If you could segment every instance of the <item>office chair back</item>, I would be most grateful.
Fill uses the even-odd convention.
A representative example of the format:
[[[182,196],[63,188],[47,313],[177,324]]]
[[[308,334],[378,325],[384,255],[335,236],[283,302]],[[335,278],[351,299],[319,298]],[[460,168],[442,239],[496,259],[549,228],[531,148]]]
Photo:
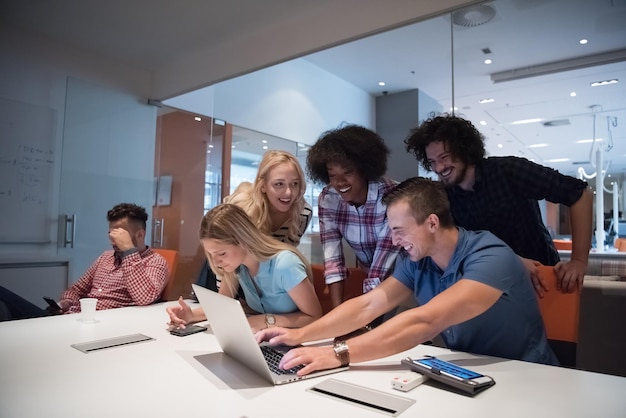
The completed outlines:
[[[570,240],[554,239],[553,242],[557,250],[572,250],[572,241]]]
[[[161,294],[160,300],[163,301],[170,300],[174,300],[178,299],[176,292],[177,285],[176,278],[176,272],[179,260],[179,252],[175,250],[166,249],[160,248],[153,248],[154,252],[162,256],[166,261],[168,265],[168,277],[166,285]]]
[[[576,351],[578,339],[578,334],[580,303],[580,294],[577,290],[571,293],[562,293],[556,289],[557,277],[553,266],[539,266],[540,274],[549,289],[545,294],[543,298],[538,298],[539,305],[549,343],[560,362],[562,366],[574,367],[576,362]]]
[[[313,264],[312,266],[314,284],[315,290],[321,305],[324,315],[332,309],[332,304],[330,296],[330,292],[328,286],[325,282],[324,275],[324,266],[319,264]],[[361,295],[363,292],[363,282],[367,275],[363,270],[354,267],[350,267],[348,270],[348,277],[345,281],[344,286],[344,295],[343,299],[346,300]]]

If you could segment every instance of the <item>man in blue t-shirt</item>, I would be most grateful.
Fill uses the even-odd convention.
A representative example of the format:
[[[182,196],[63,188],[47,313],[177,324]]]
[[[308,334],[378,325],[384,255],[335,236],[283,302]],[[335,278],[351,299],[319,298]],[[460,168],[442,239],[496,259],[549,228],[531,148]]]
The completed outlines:
[[[281,367],[290,368],[300,364],[306,365],[298,374],[336,367],[347,362],[361,362],[394,354],[411,348],[440,334],[450,349],[554,365],[559,364],[548,344],[536,296],[524,265],[512,250],[490,232],[472,232],[456,227],[452,219],[445,190],[440,182],[415,177],[404,181],[383,198],[394,245],[402,247],[404,251],[397,261],[393,275],[371,292],[345,302],[319,320],[299,329],[270,328],[258,332],[257,341],[292,345],[346,334],[367,324],[374,318],[396,307],[412,294],[420,306],[402,312],[371,331],[343,341],[336,341],[335,346],[302,347],[290,350],[282,360]]]

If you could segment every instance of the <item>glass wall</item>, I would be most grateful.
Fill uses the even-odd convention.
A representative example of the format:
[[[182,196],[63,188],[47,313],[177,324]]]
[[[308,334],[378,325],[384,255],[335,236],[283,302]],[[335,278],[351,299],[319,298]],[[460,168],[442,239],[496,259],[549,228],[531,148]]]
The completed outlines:
[[[555,61],[564,66],[569,58],[587,54],[581,42],[584,34],[593,34],[594,51],[624,48],[626,42],[610,34],[620,30],[588,0],[522,3],[514,0],[496,0],[449,13],[322,51],[211,86],[203,103],[205,110],[195,112],[224,120],[206,127],[207,142],[186,160],[186,169],[191,171],[197,162],[203,183],[201,209],[207,211],[244,181],[253,181],[263,152],[270,149],[281,149],[294,153],[305,169],[307,150],[321,132],[346,122],[355,123],[354,109],[362,105],[363,124],[379,132],[390,146],[389,175],[398,181],[417,173],[417,162],[404,151],[403,141],[408,131],[432,112],[453,112],[472,121],[484,135],[488,155],[519,155],[575,177],[580,166],[595,172],[590,156],[603,141],[587,141],[592,137],[603,137],[604,149],[608,150],[608,139],[612,138],[610,155],[626,154],[619,130],[623,125],[612,121],[626,118],[624,97],[608,86],[598,89],[589,86],[590,77],[606,78],[616,70],[624,71],[624,61],[602,64],[597,63],[576,71],[565,68],[555,72],[541,72],[542,66]],[[319,232],[316,201],[322,186],[308,182],[306,198],[315,210],[309,233]],[[559,210],[548,206],[542,208],[549,226],[559,235]],[[351,104],[335,107],[337,101],[356,91],[364,94]],[[613,177],[623,184],[623,171],[616,159],[610,166]],[[580,39],[563,24],[566,20],[580,29]],[[595,30],[594,22],[604,22],[604,31]],[[593,131],[594,117],[603,122]],[[572,153],[561,162],[559,156],[565,152]],[[208,157],[201,163],[200,153]],[[160,169],[161,175],[168,175],[167,170]]]
[[[304,133],[308,122],[324,119],[324,112],[346,92],[325,78],[328,74],[367,93],[374,101],[375,122],[369,125],[384,137],[392,150],[388,174],[398,181],[417,173],[417,162],[404,151],[403,140],[409,130],[433,112],[453,112],[473,122],[484,135],[487,153],[491,156],[515,155],[550,167],[576,177],[582,168],[589,173],[597,172],[595,153],[599,150],[605,155],[603,168],[611,177],[606,183],[624,183],[626,140],[622,120],[626,119],[623,83],[592,87],[592,81],[617,78],[626,72],[624,60],[602,61],[603,54],[624,55],[623,25],[611,18],[611,6],[585,0],[538,2],[521,2],[514,0],[497,0],[471,6],[410,25],[341,45],[216,85],[218,94],[221,86],[240,80],[245,88],[239,105],[230,103],[233,93],[228,97],[216,95],[216,109],[235,109],[246,115],[233,123],[258,132],[311,145],[316,138],[311,135],[298,135],[293,125],[300,124]],[[558,227],[559,208],[542,207],[546,221],[557,235],[568,234]],[[271,88],[260,92],[255,88],[273,69],[277,75],[270,83]],[[347,114],[353,107],[333,108],[340,121],[354,122]],[[337,127],[329,117],[317,132]],[[612,198],[607,193],[605,213],[612,210]],[[241,115],[232,113],[224,118],[235,119]],[[264,114],[263,118],[253,118],[254,114]],[[306,106],[299,107],[304,97]]]

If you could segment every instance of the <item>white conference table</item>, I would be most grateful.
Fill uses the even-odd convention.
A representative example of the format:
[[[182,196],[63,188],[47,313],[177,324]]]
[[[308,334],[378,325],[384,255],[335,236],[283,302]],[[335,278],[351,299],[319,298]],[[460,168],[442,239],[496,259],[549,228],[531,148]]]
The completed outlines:
[[[97,311],[97,324],[84,324],[79,321],[80,315],[67,315],[0,323],[0,418],[57,417],[186,417],[381,417],[385,414],[306,391],[311,386],[330,378],[417,400],[399,417],[448,416],[471,417],[626,417],[626,378],[475,355],[422,345],[392,357],[353,365],[349,371],[274,387],[225,356],[210,331],[183,337],[172,336],[166,330],[165,306],[176,302],[146,306]],[[447,391],[428,382],[407,393],[391,389],[391,378],[402,369],[399,360],[407,356],[418,357],[427,353],[492,376],[497,384],[472,398]],[[136,333],[146,334],[156,340],[102,350],[85,354],[69,345]]]

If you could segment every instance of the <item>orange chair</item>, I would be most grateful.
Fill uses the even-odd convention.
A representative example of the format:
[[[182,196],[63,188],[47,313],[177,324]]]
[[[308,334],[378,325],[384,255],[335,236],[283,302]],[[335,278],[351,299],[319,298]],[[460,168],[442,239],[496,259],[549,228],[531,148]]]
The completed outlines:
[[[622,238],[618,238],[615,243],[615,246],[618,250],[618,252],[626,252],[626,239]]]
[[[571,293],[562,293],[557,290],[557,277],[553,266],[539,266],[540,274],[549,289],[542,298],[538,298],[539,306],[543,320],[548,340],[552,348],[560,362],[562,366],[574,367],[576,362],[576,351],[578,340],[578,333],[580,302],[580,295],[578,290]]]
[[[324,280],[324,265],[314,264],[312,266],[314,286],[324,314],[332,310],[332,306],[329,289]],[[368,276],[363,270],[352,267],[348,269],[348,277],[344,284],[344,300],[346,300],[358,296],[362,294],[363,280]]]
[[[572,250],[572,241],[568,240],[554,239],[553,241],[556,249],[559,250]]]
[[[168,265],[168,277],[166,285],[161,294],[160,301],[174,300],[178,299],[178,292],[176,290],[177,286],[176,277],[176,272],[179,260],[179,255],[178,251],[174,250],[158,248],[153,248],[154,252],[164,257]]]

